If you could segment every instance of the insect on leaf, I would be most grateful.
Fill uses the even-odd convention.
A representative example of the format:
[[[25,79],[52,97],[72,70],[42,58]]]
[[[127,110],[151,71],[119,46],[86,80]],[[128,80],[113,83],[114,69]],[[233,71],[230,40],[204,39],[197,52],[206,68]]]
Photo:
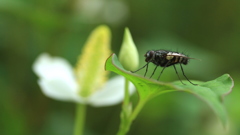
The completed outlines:
[[[176,91],[180,91],[185,92],[192,94],[196,96],[208,104],[212,109],[221,121],[222,122],[224,126],[226,126],[227,120],[227,116],[225,108],[223,105],[223,97],[229,93],[230,93],[232,89],[234,84],[232,79],[229,74],[225,74],[211,81],[206,82],[194,81],[199,85],[190,85],[192,84],[183,85],[180,81],[176,81],[171,83],[166,83],[159,81],[151,79],[145,78],[143,77],[125,70],[122,66],[118,60],[117,56],[113,53],[107,60],[106,62],[105,69],[116,73],[125,77],[129,80],[136,86],[139,96],[139,102],[146,102],[150,99],[164,93]]]

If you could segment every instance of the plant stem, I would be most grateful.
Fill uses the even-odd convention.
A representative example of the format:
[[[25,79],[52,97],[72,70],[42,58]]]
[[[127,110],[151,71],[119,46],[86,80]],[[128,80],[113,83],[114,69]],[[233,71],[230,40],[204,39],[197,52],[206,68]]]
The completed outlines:
[[[84,133],[84,125],[85,121],[86,109],[86,105],[82,104],[77,104],[76,112],[75,125],[74,130],[74,134],[72,135],[83,135]]]
[[[123,106],[126,105],[128,105],[130,100],[129,97],[130,99],[129,94],[129,82],[125,77],[125,86],[124,99]]]
[[[119,135],[125,135],[129,130],[133,120],[135,119],[144,105],[145,104],[145,100],[139,100],[139,101],[133,112],[132,111],[132,107],[130,101],[129,92],[128,87],[129,89],[129,82],[125,77],[125,92],[124,101],[122,106],[121,117],[121,121],[118,133],[116,134]]]
[[[141,100],[141,102],[139,99],[139,101],[133,112],[130,117],[131,121],[135,120],[135,119],[145,104],[145,100]]]
[[[121,122],[119,130],[117,134],[118,135],[125,135],[129,130],[131,126],[133,120],[135,120],[135,119],[141,110],[142,108],[145,104],[145,100],[143,101],[138,103],[134,110],[130,115],[131,116],[126,117],[126,114],[124,114],[124,107],[121,113]]]
[[[131,114],[131,110],[129,113],[129,100],[130,102],[129,96],[129,92],[128,88],[129,84],[129,81],[125,78],[124,96],[124,100],[122,106],[122,110],[120,115],[121,121],[119,129],[117,135],[126,135],[124,134],[128,131],[129,119],[129,115]]]

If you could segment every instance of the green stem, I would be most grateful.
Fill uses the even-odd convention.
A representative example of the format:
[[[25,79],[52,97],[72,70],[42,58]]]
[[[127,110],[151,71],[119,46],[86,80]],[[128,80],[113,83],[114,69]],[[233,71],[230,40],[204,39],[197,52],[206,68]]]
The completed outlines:
[[[77,104],[76,113],[75,125],[74,130],[74,135],[83,135],[84,133],[84,125],[85,121],[86,109],[86,105],[82,104]]]
[[[126,105],[128,105],[130,100],[129,93],[129,83],[128,79],[125,78],[125,86],[124,99],[123,106]]]
[[[125,135],[129,130],[131,126],[132,122],[137,116],[144,105],[145,104],[145,100],[139,100],[139,102],[135,108],[133,112],[132,111],[132,107],[130,102],[129,91],[129,82],[125,77],[125,92],[124,101],[122,106],[121,117],[121,121],[119,130],[117,134],[118,135]]]
[[[139,101],[133,112],[130,117],[131,121],[135,120],[135,119],[145,104],[145,100],[141,100],[141,102],[139,99]]]
[[[129,114],[130,116],[131,112],[129,112],[129,100],[130,102],[129,95],[129,91],[128,87],[129,85],[129,81],[125,78],[124,96],[124,100],[122,106],[122,110],[120,115],[121,121],[118,133],[116,134],[119,135],[125,135],[125,134],[128,130],[129,118]]]
[[[120,128],[117,134],[118,135],[125,135],[129,130],[131,126],[133,120],[135,120],[135,119],[145,104],[145,101],[142,101],[138,103],[134,110],[129,117],[126,117],[126,113],[124,116],[124,109],[122,110],[121,115],[121,121]]]

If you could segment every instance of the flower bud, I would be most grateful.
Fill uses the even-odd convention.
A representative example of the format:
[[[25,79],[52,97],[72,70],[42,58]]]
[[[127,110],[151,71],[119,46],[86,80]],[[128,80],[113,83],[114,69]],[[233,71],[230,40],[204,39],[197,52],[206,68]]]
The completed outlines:
[[[132,71],[137,69],[139,64],[139,57],[137,49],[132,39],[132,38],[131,34],[128,28],[125,28],[124,38],[123,41],[120,51],[119,56],[119,60],[123,66],[126,70]]]

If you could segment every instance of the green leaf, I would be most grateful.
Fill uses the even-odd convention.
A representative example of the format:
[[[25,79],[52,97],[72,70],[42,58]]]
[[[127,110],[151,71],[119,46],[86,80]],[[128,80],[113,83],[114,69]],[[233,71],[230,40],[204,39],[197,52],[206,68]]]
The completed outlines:
[[[179,81],[178,81],[171,83],[166,83],[159,81],[151,79],[145,78],[136,74],[131,73],[130,71],[126,71],[122,66],[118,60],[117,56],[113,53],[107,60],[106,62],[105,69],[116,73],[123,76],[129,80],[134,84],[137,89],[139,96],[139,105],[140,103],[142,107],[144,103],[145,103],[150,99],[164,93],[176,91],[181,91],[189,93],[194,95],[198,97],[204,101],[213,109],[216,114],[220,119],[224,126],[226,126],[227,118],[226,110],[225,109],[223,105],[223,97],[229,93],[230,93],[232,89],[234,84],[232,79],[229,74],[225,74],[219,77],[214,80],[206,82],[195,81],[193,81],[199,85],[197,85],[187,84],[188,82],[185,83],[188,85],[184,85]],[[136,117],[137,113],[135,116],[133,113],[132,120]]]

